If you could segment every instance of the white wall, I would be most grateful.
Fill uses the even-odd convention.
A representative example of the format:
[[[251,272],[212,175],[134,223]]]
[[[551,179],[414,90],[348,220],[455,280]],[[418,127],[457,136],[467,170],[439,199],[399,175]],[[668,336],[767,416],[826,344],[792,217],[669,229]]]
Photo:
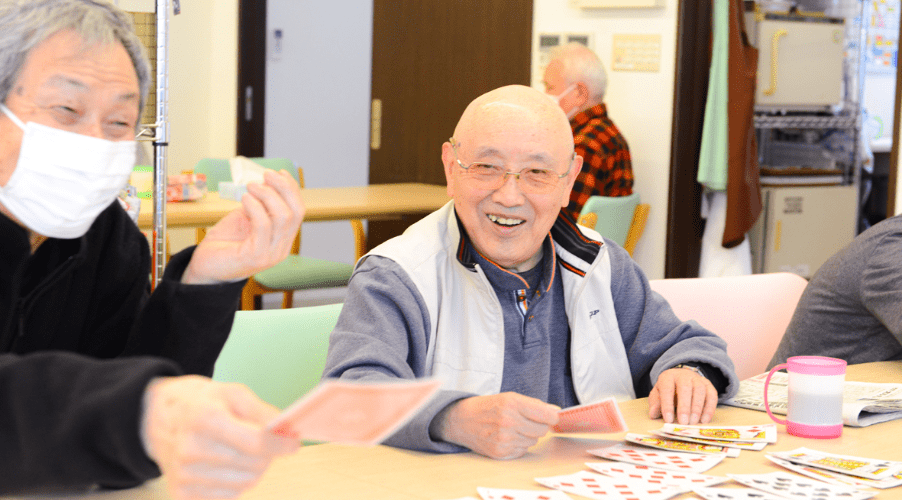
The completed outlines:
[[[634,189],[641,195],[643,202],[652,205],[645,232],[636,247],[634,258],[651,279],[663,278],[666,241],[666,224],[674,82],[677,0],[666,0],[664,8],[642,9],[597,9],[585,10],[572,8],[566,0],[534,0],[534,52],[538,33],[562,32],[593,34],[594,49],[607,68],[609,83],[605,101],[609,115],[618,126],[629,143],[635,179]],[[611,71],[612,42],[614,34],[661,34],[661,58],[659,72],[637,72]],[[534,81],[542,79],[534,65]]]
[[[237,0],[193,0],[181,3],[181,13],[174,16],[170,10],[168,63],[169,67],[169,105],[170,145],[167,149],[169,174],[192,169],[199,159],[206,157],[230,157],[235,155],[237,64]],[[171,247],[174,252],[194,243],[194,231],[177,229],[168,231]]]
[[[181,15],[170,15],[169,68],[170,81],[169,92],[170,143],[168,167],[171,174],[192,168],[199,159],[206,157],[230,157],[235,155],[237,64],[237,0],[193,0],[181,3]]]
[[[307,188],[368,185],[369,168],[369,124],[373,10],[371,1],[301,2],[294,0],[269,0],[267,6],[267,54],[266,118],[264,151],[266,157],[287,157],[303,168]],[[302,256],[354,263],[354,240],[350,223],[342,222],[304,223]],[[281,51],[276,49],[274,30],[282,30]]]

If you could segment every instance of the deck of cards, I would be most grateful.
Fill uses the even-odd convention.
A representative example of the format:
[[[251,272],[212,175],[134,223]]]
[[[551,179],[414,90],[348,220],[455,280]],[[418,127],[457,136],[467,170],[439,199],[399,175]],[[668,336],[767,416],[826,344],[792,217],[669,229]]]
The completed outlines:
[[[377,445],[410,420],[418,410],[428,403],[441,387],[441,381],[433,379],[424,379],[386,383],[352,382],[334,379],[324,381],[308,394],[285,410],[268,425],[269,430],[278,435],[302,440],[334,442],[359,445]]]
[[[559,419],[558,424],[552,429],[557,433],[615,433],[624,432],[628,430],[621,412],[614,398],[609,398],[600,402],[576,406],[564,409],[558,413]]]

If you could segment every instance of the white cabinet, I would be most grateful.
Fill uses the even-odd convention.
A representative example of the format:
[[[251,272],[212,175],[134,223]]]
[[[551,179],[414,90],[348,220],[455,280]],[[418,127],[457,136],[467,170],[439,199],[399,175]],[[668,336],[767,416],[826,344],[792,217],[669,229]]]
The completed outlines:
[[[753,273],[792,272],[808,279],[826,260],[853,240],[856,235],[855,226],[857,195],[856,185],[841,186],[771,187],[762,189],[764,207],[761,216],[748,235],[752,249]]]

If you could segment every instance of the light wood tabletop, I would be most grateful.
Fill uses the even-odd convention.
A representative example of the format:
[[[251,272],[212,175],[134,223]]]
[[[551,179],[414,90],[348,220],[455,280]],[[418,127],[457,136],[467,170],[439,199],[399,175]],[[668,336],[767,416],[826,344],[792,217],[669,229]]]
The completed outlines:
[[[435,500],[454,499],[468,496],[478,498],[476,487],[544,490],[533,478],[569,474],[588,469],[584,462],[605,462],[586,451],[623,441],[624,434],[604,435],[552,435],[543,439],[522,458],[506,461],[493,460],[471,453],[439,455],[378,446],[369,448],[324,444],[305,447],[293,455],[276,461],[259,484],[240,498],[248,500],[305,499]],[[805,447],[835,453],[902,461],[902,419],[863,428],[845,427],[841,438],[826,440],[804,439],[788,435],[783,426],[779,426],[778,442],[759,452],[743,450],[738,458],[728,458],[705,473],[721,477],[730,473],[764,473],[783,470],[765,459],[765,452]],[[882,362],[848,366],[847,380],[874,382],[902,382],[902,362]],[[162,478],[137,488],[123,491],[82,494],[78,498],[118,500],[130,499],[159,500],[168,499]],[[661,427],[662,421],[648,419],[646,398],[619,404],[630,431],[641,433]],[[731,407],[719,406],[712,424],[741,425],[770,423],[766,413]],[[882,500],[902,499],[902,487],[880,491],[877,498]],[[689,493],[675,498],[682,499],[697,498]],[[42,496],[44,500],[63,498],[58,496]]]
[[[351,187],[301,189],[305,206],[305,222],[356,219],[383,219],[409,214],[428,213],[436,210],[449,201],[445,186],[417,183],[401,183],[397,184],[382,184]],[[191,228],[212,226],[228,213],[240,206],[239,202],[220,198],[218,193],[210,192],[198,201],[170,202],[166,204],[166,214],[167,228]],[[142,200],[138,223],[142,230],[152,230],[153,218],[153,205],[151,200]]]

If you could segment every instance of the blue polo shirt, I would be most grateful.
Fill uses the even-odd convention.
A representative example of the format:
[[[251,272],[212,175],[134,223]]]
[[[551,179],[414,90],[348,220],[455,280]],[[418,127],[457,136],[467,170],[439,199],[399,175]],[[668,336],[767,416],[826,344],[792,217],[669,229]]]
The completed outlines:
[[[482,268],[500,303],[503,311],[505,343],[501,392],[517,392],[564,408],[578,404],[572,381],[570,358],[570,331],[565,309],[564,291],[552,240],[549,235],[543,243],[543,258],[533,269],[520,273],[512,272],[501,267],[476,251],[467,238],[466,250],[474,261]]]

